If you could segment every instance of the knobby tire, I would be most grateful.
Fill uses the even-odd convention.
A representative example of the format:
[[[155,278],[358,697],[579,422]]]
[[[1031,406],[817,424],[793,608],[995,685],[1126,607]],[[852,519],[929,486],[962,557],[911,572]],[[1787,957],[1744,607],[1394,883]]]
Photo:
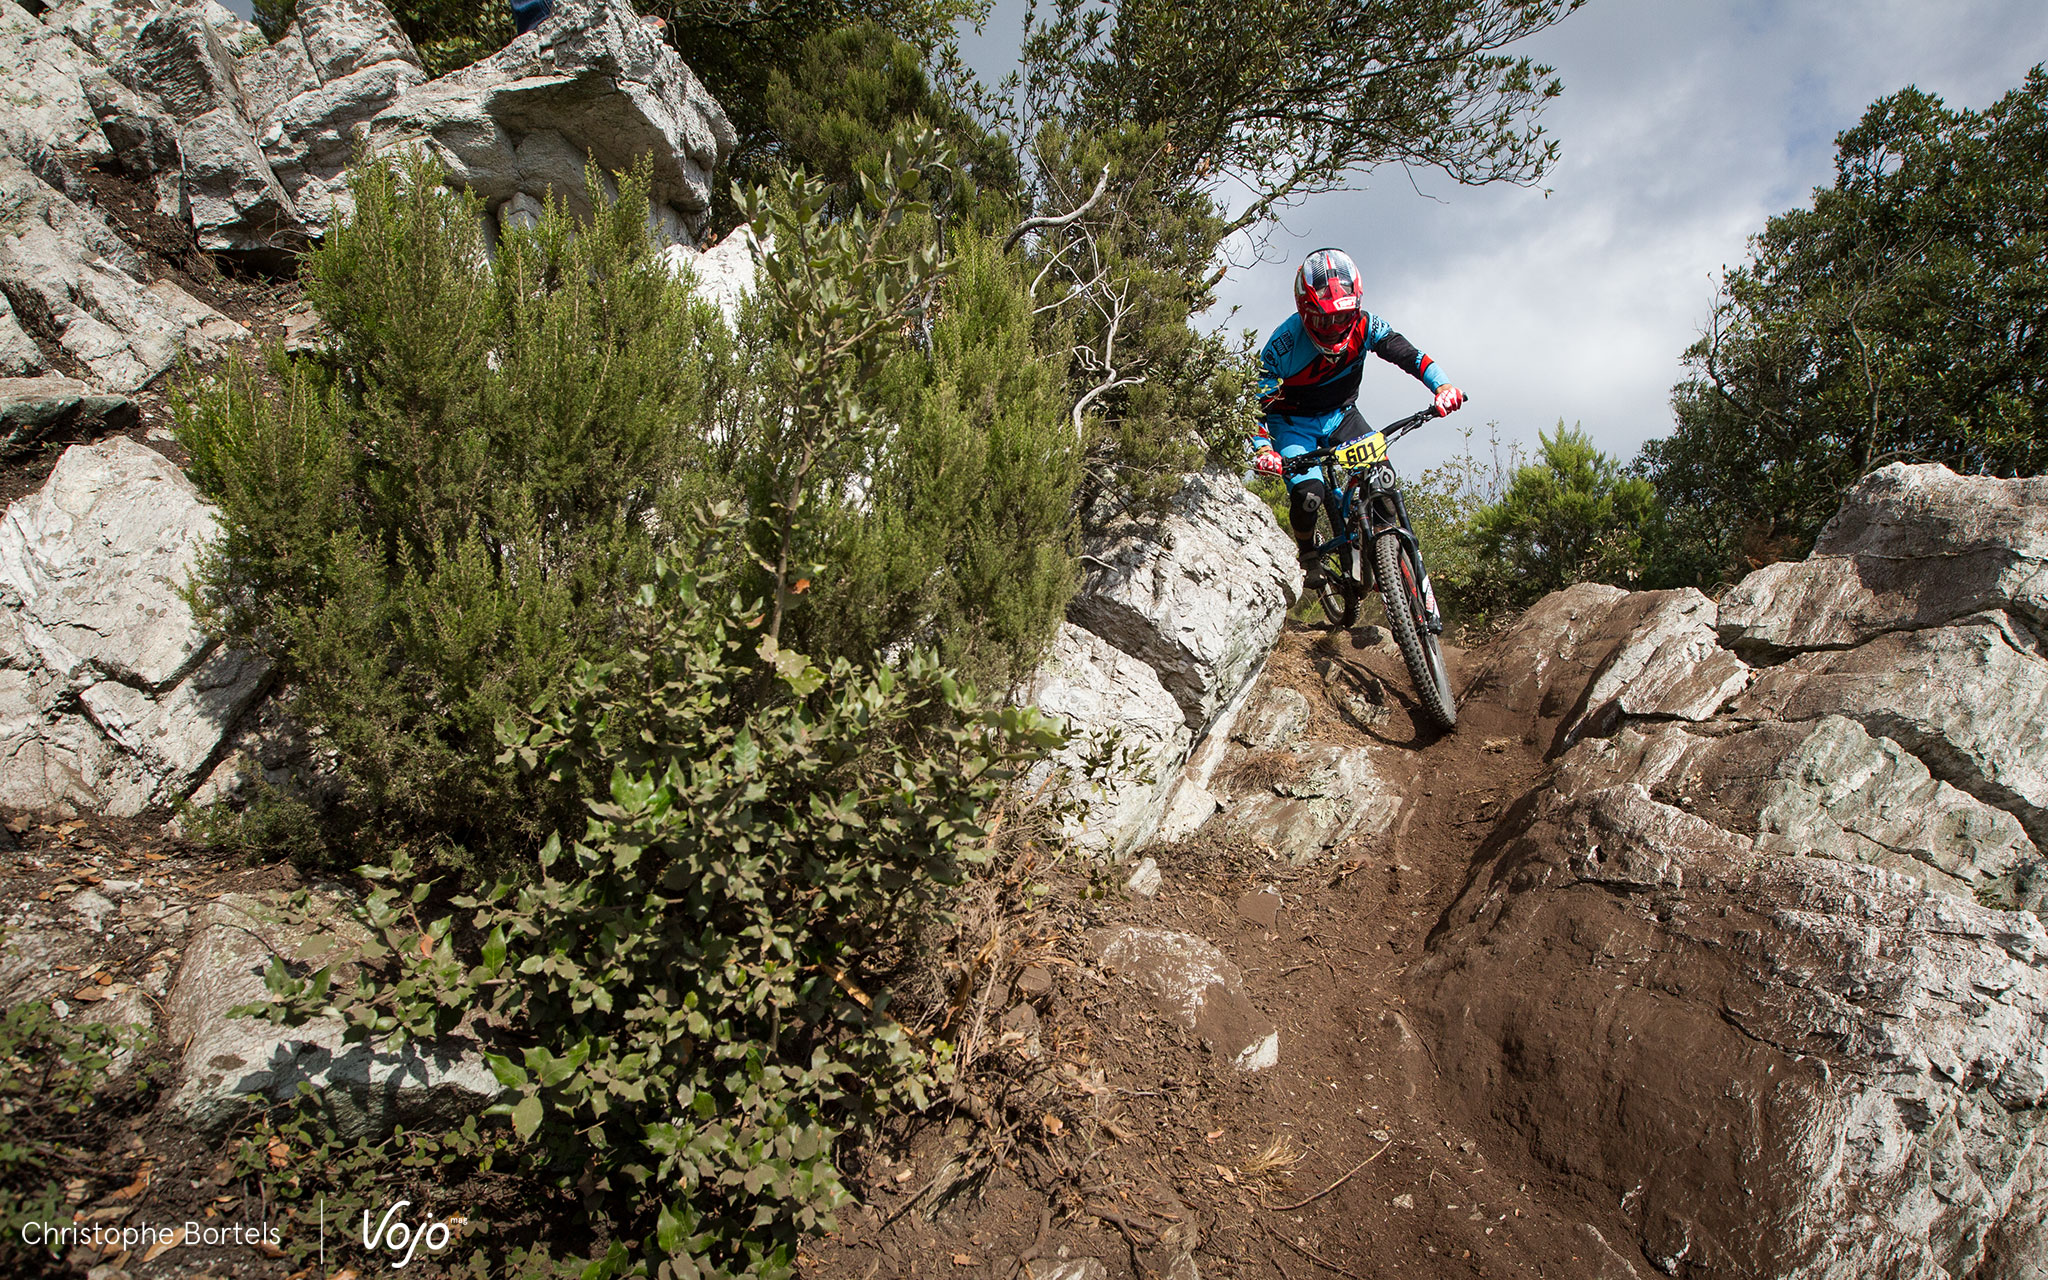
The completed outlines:
[[[1380,534],[1372,543],[1378,587],[1390,629],[1429,718],[1447,732],[1456,726],[1456,704],[1437,638],[1427,627],[1418,573],[1399,536],[1391,531]]]

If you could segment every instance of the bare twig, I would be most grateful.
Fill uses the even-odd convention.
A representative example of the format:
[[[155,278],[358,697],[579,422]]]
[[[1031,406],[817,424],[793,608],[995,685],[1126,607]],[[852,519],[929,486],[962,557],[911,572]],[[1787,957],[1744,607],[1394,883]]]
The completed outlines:
[[[1286,1245],[1318,1265],[1335,1273],[1350,1277],[1354,1280],[1368,1280],[1363,1275],[1326,1258],[1304,1245],[1296,1242],[1269,1227],[1265,1222],[1259,1220],[1258,1225],[1269,1237]]]
[[[1289,1212],[1303,1207],[1329,1194],[1389,1149],[1391,1145],[1390,1141],[1379,1150],[1362,1160],[1335,1181],[1319,1191],[1299,1201],[1283,1205],[1268,1205],[1261,1196],[1261,1206],[1273,1212]]]

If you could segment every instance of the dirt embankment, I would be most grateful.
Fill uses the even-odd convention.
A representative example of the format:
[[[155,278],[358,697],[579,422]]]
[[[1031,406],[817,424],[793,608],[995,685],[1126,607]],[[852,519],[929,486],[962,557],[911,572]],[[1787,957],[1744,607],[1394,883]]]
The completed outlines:
[[[870,1152],[858,1172],[863,1202],[842,1214],[840,1234],[804,1255],[808,1277],[1084,1277],[1219,1277],[1627,1277],[1647,1270],[1606,1245],[1628,1239],[1616,1205],[1595,1204],[1529,1157],[1507,1128],[1465,1123],[1438,1099],[1436,1065],[1409,1009],[1410,974],[1433,928],[1548,772],[1543,757],[1557,726],[1511,715],[1470,689],[1455,735],[1424,727],[1398,656],[1350,637],[1302,627],[1285,633],[1263,679],[1296,689],[1310,700],[1304,740],[1380,746],[1374,759],[1403,799],[1390,833],[1348,843],[1295,867],[1252,838],[1197,840],[1156,853],[1165,885],[1152,900],[1125,894],[1121,872],[1097,875],[1098,896],[984,925],[988,976],[969,1002],[999,1034],[962,1037],[995,1047],[969,1073],[967,1115],[925,1124]],[[1243,971],[1246,993],[1281,1029],[1278,1065],[1242,1075],[1089,960],[1082,938],[1091,930],[1126,923],[1207,937]],[[1337,707],[1345,689],[1372,688],[1391,712],[1368,730]],[[1462,688],[1481,656],[1450,651],[1453,679]]]

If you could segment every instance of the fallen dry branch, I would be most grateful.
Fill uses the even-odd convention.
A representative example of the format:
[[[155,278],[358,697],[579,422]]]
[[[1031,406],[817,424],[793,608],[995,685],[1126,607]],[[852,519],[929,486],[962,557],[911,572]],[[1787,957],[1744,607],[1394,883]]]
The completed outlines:
[[[1261,1205],[1269,1211],[1278,1212],[1289,1212],[1303,1207],[1327,1195],[1386,1152],[1391,1147],[1391,1139],[1377,1151],[1362,1160],[1333,1182],[1321,1190],[1301,1200],[1285,1205],[1269,1205],[1261,1198]]]

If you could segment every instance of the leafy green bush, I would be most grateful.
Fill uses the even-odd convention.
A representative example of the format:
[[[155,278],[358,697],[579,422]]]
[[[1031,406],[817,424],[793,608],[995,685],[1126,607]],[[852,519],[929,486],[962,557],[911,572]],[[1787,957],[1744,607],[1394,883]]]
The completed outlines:
[[[430,844],[444,857],[525,858],[564,810],[495,759],[494,725],[513,709],[529,707],[578,658],[606,653],[619,610],[708,486],[698,422],[709,364],[730,341],[722,324],[665,270],[646,233],[644,181],[631,177],[584,227],[556,208],[532,231],[511,230],[487,257],[477,201],[441,187],[438,169],[417,158],[401,172],[373,163],[351,177],[357,212],[307,258],[306,292],[335,332],[325,361],[231,362],[222,377],[197,384],[180,409],[179,432],[196,484],[223,509],[225,534],[204,563],[202,601],[225,632],[270,654],[295,695],[294,714],[328,735],[351,812],[373,833]]]
[[[531,722],[504,726],[505,755],[589,798],[582,834],[548,841],[538,880],[453,899],[462,914],[417,921],[430,892],[403,860],[376,875],[390,882],[368,899],[374,967],[335,987],[333,966],[301,980],[274,966],[277,1017],[339,1012],[358,1037],[443,1034],[472,1009],[501,1030],[493,1067],[511,1094],[501,1106],[517,1137],[539,1147],[562,1186],[579,1182],[618,1240],[600,1274],[785,1276],[798,1234],[828,1229],[846,1195],[832,1159],[836,1138],[894,1106],[919,1105],[945,1065],[945,1046],[917,1044],[891,1016],[887,980],[918,932],[944,920],[943,894],[981,854],[984,817],[1002,785],[1058,741],[1030,709],[985,707],[930,658],[914,654],[897,667],[818,666],[767,636],[762,604],[730,598],[721,575],[664,565],[628,617],[629,641],[614,662],[583,664]]]

